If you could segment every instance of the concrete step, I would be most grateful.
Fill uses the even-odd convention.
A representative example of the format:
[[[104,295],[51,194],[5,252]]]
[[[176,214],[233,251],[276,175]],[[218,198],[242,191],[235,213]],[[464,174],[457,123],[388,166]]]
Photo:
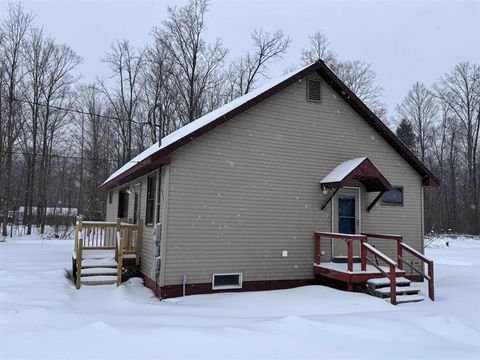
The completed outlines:
[[[386,286],[390,287],[390,279],[385,277],[381,278],[374,278],[367,281],[367,285],[368,285],[376,289],[377,288],[381,288]],[[403,277],[397,277],[396,279],[396,283],[397,287],[402,286],[408,286],[412,283],[407,279]]]

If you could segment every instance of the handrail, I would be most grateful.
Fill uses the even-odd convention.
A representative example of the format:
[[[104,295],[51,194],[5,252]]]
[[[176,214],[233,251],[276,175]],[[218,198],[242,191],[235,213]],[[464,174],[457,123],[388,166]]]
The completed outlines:
[[[367,257],[367,253],[370,252],[375,256],[379,258],[389,265],[390,271],[389,270],[390,288],[390,300],[393,305],[397,305],[396,296],[396,273],[395,268],[397,264],[389,257],[378,250],[371,245],[365,242],[364,241],[361,245],[362,269],[363,272],[364,263],[366,265]]]
[[[400,244],[401,248],[405,250],[422,261],[422,262],[427,264],[428,268],[428,278],[425,278],[429,281],[428,287],[429,297],[433,302],[435,297],[434,292],[434,265],[432,260],[427,258],[422,254],[408,245],[403,243]],[[423,268],[423,263],[422,266]]]
[[[320,251],[320,241],[322,237],[330,238],[335,239],[344,239],[347,243],[347,263],[348,271],[353,271],[353,240],[360,241],[362,243],[366,241],[367,237],[363,235],[355,234],[350,234],[330,232],[314,232],[315,252],[315,264],[320,264],[320,260],[321,256]]]
[[[368,237],[366,238],[373,238],[380,239],[395,240],[397,243],[397,256],[398,268],[403,271],[402,250],[402,249],[400,245],[403,241],[403,237],[401,235],[391,234],[380,234],[368,233],[364,233],[362,234]]]
[[[430,277],[420,270],[419,270],[416,268],[414,266],[404,259],[401,260],[404,260],[406,265],[411,268],[412,271],[414,271],[425,279],[428,280],[430,280]]]
[[[78,289],[81,285],[81,272],[83,252],[89,250],[115,250],[115,259],[118,263],[117,280],[117,285],[121,284],[121,274],[123,263],[123,259],[128,255],[135,258],[135,265],[140,266],[142,234],[142,229],[140,219],[137,224],[124,223],[119,219],[115,222],[83,221],[81,216],[78,216],[75,228],[74,237],[74,252],[76,255],[75,263],[76,269],[75,273],[77,274],[75,283]],[[118,241],[120,235],[121,242]]]
[[[394,240],[402,240],[403,237],[401,235],[391,234],[381,234],[365,233],[361,233],[364,235],[371,238],[391,239]]]

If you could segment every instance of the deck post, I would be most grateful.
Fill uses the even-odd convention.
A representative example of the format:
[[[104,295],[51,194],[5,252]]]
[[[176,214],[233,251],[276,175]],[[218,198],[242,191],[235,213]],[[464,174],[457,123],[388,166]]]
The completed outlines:
[[[82,267],[83,247],[83,240],[81,235],[80,233],[80,238],[78,242],[78,246],[76,256],[76,288],[79,289],[81,285],[81,273]],[[80,219],[80,223],[81,225],[81,221]]]
[[[320,264],[320,258],[321,260],[320,253],[320,240],[321,236],[318,234],[314,234],[314,258],[315,264]]]
[[[364,246],[364,243],[367,241],[366,238],[361,240],[361,271],[366,271],[367,259],[366,261],[367,252]]]
[[[135,241],[136,259],[136,266],[139,266],[141,253],[142,247],[141,249],[142,241],[142,226],[140,220],[140,218],[137,222],[136,237]]]
[[[428,280],[429,282],[428,287],[429,285],[429,297],[433,302],[435,297],[434,294],[434,266],[432,261],[431,260],[428,264],[428,275],[430,279]]]
[[[353,271],[353,248],[352,239],[345,239],[347,240],[348,248],[348,260],[347,258],[348,264],[348,271],[351,272]]]
[[[396,295],[396,273],[395,266],[391,264],[390,265],[390,275],[389,273],[390,281],[390,296],[391,302],[394,306],[395,305],[397,304]]]
[[[401,236],[398,240],[397,238],[397,258],[398,268],[401,270],[403,270],[403,260],[402,262],[403,255],[402,248],[401,244],[403,240]]]
[[[75,254],[77,253],[78,249],[78,232],[79,220],[79,216],[77,216],[75,224],[74,237],[74,248]]]
[[[122,279],[123,259],[123,245],[124,239],[121,237],[120,232],[117,232],[117,245],[118,249],[117,270],[117,279],[116,283],[117,287],[120,286]]]

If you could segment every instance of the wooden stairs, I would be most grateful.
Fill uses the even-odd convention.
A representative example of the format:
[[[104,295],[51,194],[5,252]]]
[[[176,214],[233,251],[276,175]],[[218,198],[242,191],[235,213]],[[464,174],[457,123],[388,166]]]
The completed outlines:
[[[350,234],[326,232],[314,232],[314,244],[315,248],[314,259],[314,274],[320,278],[338,281],[345,283],[348,291],[353,291],[354,284],[362,284],[362,289],[366,286],[368,294],[386,299],[394,305],[405,303],[423,301],[424,297],[419,295],[420,289],[411,286],[410,281],[405,278],[406,273],[403,266],[407,266],[428,282],[428,297],[434,302],[434,265],[432,260],[427,258],[421,253],[404,242],[402,235],[365,233],[361,234]],[[342,266],[340,262],[322,262],[322,257],[327,253],[321,250],[321,238],[328,241],[330,248],[333,241],[346,241],[347,247],[346,264]],[[370,239],[393,241],[396,249],[396,261],[375,247],[375,243],[369,243]],[[358,264],[358,257],[354,257],[353,245],[354,241],[359,244],[360,255]],[[415,267],[412,258],[420,262],[421,267]],[[426,264],[427,273],[423,272]],[[379,265],[380,260],[383,266]],[[410,259],[405,256],[409,255]]]
[[[79,272],[77,271],[80,275],[80,285],[105,285],[116,284],[117,282],[118,273],[123,270],[119,268],[119,264],[115,259],[115,250],[84,250],[82,256],[81,267]]]
[[[419,295],[420,289],[411,286],[411,281],[403,277],[396,277],[396,303],[399,304],[406,303],[423,301],[425,299],[423,296]],[[381,278],[374,278],[367,281],[367,293],[374,296],[378,297],[383,298],[388,301],[391,301],[390,296],[391,292],[390,283],[390,279],[386,277]]]
[[[81,217],[78,217],[75,229],[74,249],[72,257],[72,267],[76,288],[78,289],[83,285],[110,285],[112,284],[121,285],[124,266],[130,266],[138,267],[140,263],[141,245],[141,231],[140,220],[137,224],[123,223],[119,219],[115,222],[83,221]]]

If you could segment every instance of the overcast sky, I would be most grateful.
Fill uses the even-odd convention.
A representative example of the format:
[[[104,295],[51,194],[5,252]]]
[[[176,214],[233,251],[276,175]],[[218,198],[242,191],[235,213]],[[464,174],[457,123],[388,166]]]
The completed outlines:
[[[388,106],[390,116],[395,115],[394,108],[415,81],[423,81],[429,86],[445,73],[451,71],[455,64],[462,61],[480,62],[480,1],[334,1],[212,0],[207,18],[207,39],[222,38],[225,46],[230,49],[230,57],[247,52],[251,43],[249,35],[252,30],[260,27],[271,32],[280,29],[292,37],[292,44],[285,59],[270,68],[273,77],[281,75],[288,66],[300,63],[301,49],[308,44],[308,35],[320,30],[327,35],[334,49],[342,59],[361,59],[371,63],[377,73],[379,83],[384,89],[384,100]],[[163,1],[23,1],[24,6],[35,14],[37,24],[42,25],[47,33],[72,47],[84,59],[80,69],[85,81],[108,75],[108,70],[101,60],[113,40],[127,38],[135,45],[142,46],[150,42],[150,30],[164,19],[168,5],[185,4],[186,1]],[[3,17],[8,3],[4,0],[0,0],[0,13]]]

